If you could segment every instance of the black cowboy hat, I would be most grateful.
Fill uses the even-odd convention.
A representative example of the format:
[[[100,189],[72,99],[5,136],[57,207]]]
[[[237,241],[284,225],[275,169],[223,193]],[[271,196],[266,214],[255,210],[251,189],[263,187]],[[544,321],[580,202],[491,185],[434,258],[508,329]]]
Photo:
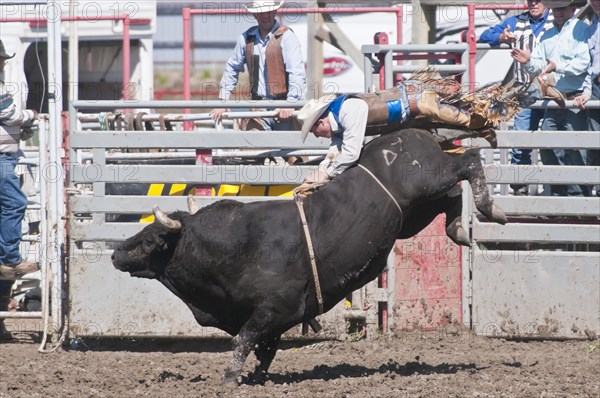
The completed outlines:
[[[573,5],[577,7],[582,7],[586,5],[587,4],[587,0],[542,0],[542,4],[547,8],[560,8],[568,6]]]

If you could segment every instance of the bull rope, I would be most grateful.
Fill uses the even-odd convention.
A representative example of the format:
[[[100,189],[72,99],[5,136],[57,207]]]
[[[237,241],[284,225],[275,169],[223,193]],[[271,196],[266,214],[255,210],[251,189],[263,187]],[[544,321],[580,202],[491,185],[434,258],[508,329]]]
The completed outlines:
[[[319,278],[317,270],[316,257],[315,259],[314,249],[311,238],[310,233],[303,206],[303,197],[299,193],[295,191],[295,201],[299,211],[307,245],[315,286],[316,293],[319,309],[318,315],[323,314],[323,300]]]
[[[303,206],[303,198],[311,193],[318,187],[325,184],[323,183],[316,183],[314,184],[303,184],[300,186],[295,188],[293,192],[295,201],[299,212],[308,248],[309,256],[314,280],[317,299],[319,307],[319,315],[323,314],[323,299],[318,274],[314,249]],[[400,216],[400,223],[402,223],[403,216],[403,212],[399,204],[388,189],[384,185],[369,169],[359,163],[357,166],[365,171],[384,191],[389,197],[398,209]]]
[[[360,164],[356,165],[368,173],[377,183],[385,192],[396,206],[398,208],[400,215],[400,221],[402,224],[403,213],[401,208],[399,204],[396,199],[395,199],[391,193],[371,171],[364,166]]]

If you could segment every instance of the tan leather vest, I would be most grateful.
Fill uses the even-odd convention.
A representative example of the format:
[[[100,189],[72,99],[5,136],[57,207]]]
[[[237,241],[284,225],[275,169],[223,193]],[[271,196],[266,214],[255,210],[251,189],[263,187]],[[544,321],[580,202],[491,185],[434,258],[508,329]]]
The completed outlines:
[[[351,98],[353,97],[362,99],[368,104],[369,110],[367,120],[366,135],[377,135],[392,132],[398,130],[405,121],[401,119],[393,123],[388,123],[389,114],[388,101],[398,100],[402,102],[402,91],[397,87],[383,90],[379,92],[357,94],[349,96]],[[409,105],[401,102],[401,106],[406,107]]]
[[[288,91],[288,79],[282,54],[281,41],[283,35],[289,28],[285,26],[280,26],[273,34],[267,45],[265,50],[267,78],[267,91],[270,97],[281,99],[286,99]],[[258,87],[259,59],[259,55],[254,53],[254,46],[255,36],[248,32],[255,29],[255,26],[247,31],[246,36],[246,62],[249,74],[252,99],[259,99],[257,92]]]

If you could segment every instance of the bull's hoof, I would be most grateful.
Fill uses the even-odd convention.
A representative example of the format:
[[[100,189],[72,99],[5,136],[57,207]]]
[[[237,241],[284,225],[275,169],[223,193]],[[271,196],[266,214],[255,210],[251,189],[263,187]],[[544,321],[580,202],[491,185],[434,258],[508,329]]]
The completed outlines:
[[[497,147],[497,136],[495,130],[492,128],[487,128],[485,129],[480,131],[479,136],[489,142],[490,146],[494,149],[498,148]]]
[[[265,372],[261,371],[256,371],[248,376],[248,383],[254,385],[264,385],[267,380],[267,375]]]
[[[222,385],[237,385],[241,384],[241,375],[237,375],[237,373],[235,372],[230,371],[226,371],[223,378],[221,382]]]
[[[493,221],[502,225],[505,225],[507,222],[507,218],[504,212],[499,207],[494,204],[493,203],[492,208],[491,221]]]
[[[461,226],[459,221],[455,221],[449,225],[446,229],[446,233],[449,238],[455,243],[459,245],[470,247],[471,245],[471,241],[468,234],[465,229]]]

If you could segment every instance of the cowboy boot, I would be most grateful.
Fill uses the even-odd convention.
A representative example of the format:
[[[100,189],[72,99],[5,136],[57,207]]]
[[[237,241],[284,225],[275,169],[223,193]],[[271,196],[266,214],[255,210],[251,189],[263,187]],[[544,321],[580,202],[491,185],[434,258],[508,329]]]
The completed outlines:
[[[544,99],[549,99],[555,101],[561,108],[565,108],[565,98],[561,92],[556,89],[556,79],[553,73],[542,73],[534,79],[539,84],[540,90]]]
[[[440,103],[439,95],[435,92],[426,89],[421,92],[409,95],[410,111],[413,116],[420,115],[430,117],[432,120],[462,127],[468,127],[470,123],[470,117],[468,113],[450,105]]]

